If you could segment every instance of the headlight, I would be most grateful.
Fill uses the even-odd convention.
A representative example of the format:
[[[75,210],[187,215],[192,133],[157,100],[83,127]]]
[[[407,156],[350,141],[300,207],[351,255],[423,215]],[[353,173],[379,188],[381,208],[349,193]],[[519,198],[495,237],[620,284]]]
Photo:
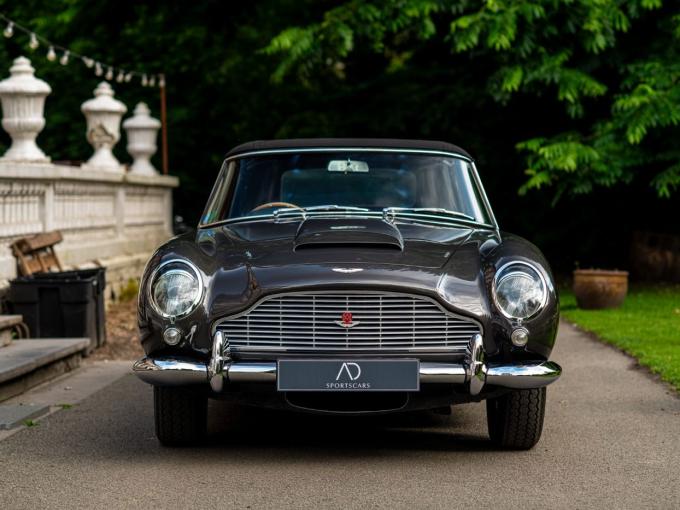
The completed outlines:
[[[501,267],[495,277],[493,287],[493,294],[495,302],[502,314],[509,318],[518,319],[525,319],[534,315],[545,305],[547,297],[547,290],[545,281],[541,274],[531,265],[521,262],[514,262]]]
[[[173,260],[160,265],[151,279],[149,294],[152,305],[159,314],[165,317],[181,317],[191,312],[198,304],[202,295],[202,283],[197,269],[191,264],[185,261]]]

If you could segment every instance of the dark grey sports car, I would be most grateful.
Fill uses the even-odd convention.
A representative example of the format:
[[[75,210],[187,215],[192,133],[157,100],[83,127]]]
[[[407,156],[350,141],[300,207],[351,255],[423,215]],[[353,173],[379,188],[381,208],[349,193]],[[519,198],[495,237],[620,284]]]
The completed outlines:
[[[134,364],[135,374],[154,386],[156,435],[163,444],[187,444],[206,434],[207,398],[226,398],[245,404],[323,413],[362,414],[445,408],[455,404],[486,399],[490,438],[504,448],[530,448],[539,440],[543,422],[547,386],[560,376],[560,366],[548,360],[556,336],[559,315],[557,295],[548,264],[537,248],[520,237],[500,231],[483,189],[472,158],[463,150],[446,142],[364,139],[312,139],[257,142],[240,145],[228,153],[196,232],[172,238],[152,255],[141,281],[138,317],[145,357]]]

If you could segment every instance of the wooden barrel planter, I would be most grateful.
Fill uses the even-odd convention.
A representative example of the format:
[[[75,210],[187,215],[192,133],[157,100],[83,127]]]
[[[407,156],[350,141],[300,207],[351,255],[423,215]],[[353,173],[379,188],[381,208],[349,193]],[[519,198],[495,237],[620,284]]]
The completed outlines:
[[[588,269],[580,269],[573,272],[573,289],[579,309],[597,309],[616,308],[620,306],[625,299],[628,288],[628,271]]]

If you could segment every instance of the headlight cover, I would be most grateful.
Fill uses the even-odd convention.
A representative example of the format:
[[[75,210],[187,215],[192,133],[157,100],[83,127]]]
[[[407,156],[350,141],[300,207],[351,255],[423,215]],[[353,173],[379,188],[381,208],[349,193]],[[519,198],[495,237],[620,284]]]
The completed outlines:
[[[503,315],[512,319],[527,319],[539,312],[545,305],[547,298],[547,288],[546,283],[541,273],[530,264],[522,262],[512,262],[501,267],[496,274],[493,285],[493,295],[496,306]]]
[[[157,313],[164,317],[171,317],[175,318],[185,316],[196,308],[202,296],[203,285],[198,271],[192,264],[182,260],[171,260],[159,266],[150,280],[149,296],[152,304]]]

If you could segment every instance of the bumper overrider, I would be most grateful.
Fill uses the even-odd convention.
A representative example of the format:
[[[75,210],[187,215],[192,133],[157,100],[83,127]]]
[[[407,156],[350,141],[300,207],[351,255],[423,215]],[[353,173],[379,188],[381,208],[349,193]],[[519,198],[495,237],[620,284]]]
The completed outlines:
[[[206,364],[189,358],[168,356],[162,357],[144,357],[133,364],[133,371],[143,381],[156,386],[176,386],[209,384],[214,392],[221,393],[226,383],[277,383],[277,361],[258,362],[232,361],[226,351],[226,342],[221,331],[215,333],[210,362]],[[550,361],[522,361],[514,363],[504,363],[486,362],[481,335],[477,334],[471,338],[467,359],[460,363],[432,362],[421,362],[419,370],[420,383],[437,383],[467,385],[469,392],[472,396],[478,395],[486,385],[512,389],[527,389],[544,387],[557,380],[561,374],[561,368],[557,363]]]

